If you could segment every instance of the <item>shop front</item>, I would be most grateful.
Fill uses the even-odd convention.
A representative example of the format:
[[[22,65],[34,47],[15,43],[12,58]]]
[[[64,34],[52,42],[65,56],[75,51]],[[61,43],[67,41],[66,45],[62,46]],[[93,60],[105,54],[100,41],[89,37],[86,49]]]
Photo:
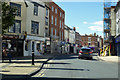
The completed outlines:
[[[23,56],[23,45],[24,39],[20,38],[20,36],[16,35],[3,35],[2,40],[2,49],[5,48],[6,48],[6,50],[13,56],[11,57]]]
[[[41,37],[33,36],[27,35],[26,40],[24,42],[24,56],[32,56],[32,53],[34,53],[34,55],[38,56],[42,54],[44,54],[44,50],[45,44],[44,45],[45,41],[45,38]]]
[[[120,56],[120,35],[115,38],[115,43],[116,47],[115,48],[117,57],[118,56]]]

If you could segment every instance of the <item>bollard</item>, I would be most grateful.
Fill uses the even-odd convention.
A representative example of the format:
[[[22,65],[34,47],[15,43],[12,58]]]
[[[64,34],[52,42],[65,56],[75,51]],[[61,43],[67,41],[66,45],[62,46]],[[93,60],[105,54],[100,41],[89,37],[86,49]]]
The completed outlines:
[[[32,52],[32,65],[34,65],[34,52]]]

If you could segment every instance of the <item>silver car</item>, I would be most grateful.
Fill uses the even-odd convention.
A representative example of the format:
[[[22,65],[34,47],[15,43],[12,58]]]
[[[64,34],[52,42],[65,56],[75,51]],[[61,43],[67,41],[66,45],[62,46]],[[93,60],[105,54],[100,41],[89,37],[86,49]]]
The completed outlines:
[[[92,56],[93,54],[91,49],[86,47],[84,47],[80,49],[78,58],[81,59],[79,58],[83,58],[92,59]]]

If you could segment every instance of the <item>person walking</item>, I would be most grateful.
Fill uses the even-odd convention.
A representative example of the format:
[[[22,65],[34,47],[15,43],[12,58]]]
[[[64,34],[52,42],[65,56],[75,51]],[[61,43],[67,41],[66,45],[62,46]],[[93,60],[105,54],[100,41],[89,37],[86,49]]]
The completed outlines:
[[[11,62],[12,56],[10,52],[11,52],[10,48],[8,52],[7,50],[7,56],[9,59],[10,64],[12,61]]]
[[[2,63],[4,61],[5,57],[6,55],[7,57],[7,52],[5,47],[3,47],[2,58]]]

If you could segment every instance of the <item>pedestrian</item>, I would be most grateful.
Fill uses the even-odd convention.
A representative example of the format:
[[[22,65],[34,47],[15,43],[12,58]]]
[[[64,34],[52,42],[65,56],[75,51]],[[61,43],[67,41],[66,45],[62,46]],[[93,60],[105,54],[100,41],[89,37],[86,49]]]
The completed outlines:
[[[3,47],[2,57],[2,61],[4,61],[5,55],[7,58],[7,52],[5,47]]]
[[[7,56],[9,59],[10,64],[12,61],[11,62],[12,56],[10,52],[10,51],[11,50],[7,51]]]

